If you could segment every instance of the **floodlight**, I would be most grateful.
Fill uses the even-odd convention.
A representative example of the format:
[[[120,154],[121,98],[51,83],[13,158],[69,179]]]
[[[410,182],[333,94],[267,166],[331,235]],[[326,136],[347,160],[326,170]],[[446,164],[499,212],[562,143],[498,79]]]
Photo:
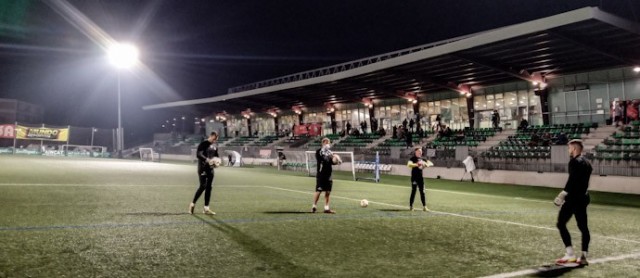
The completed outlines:
[[[118,68],[123,68],[125,69],[134,66],[138,61],[139,50],[132,44],[120,43],[115,43],[109,48],[108,53],[109,58],[112,64]]]

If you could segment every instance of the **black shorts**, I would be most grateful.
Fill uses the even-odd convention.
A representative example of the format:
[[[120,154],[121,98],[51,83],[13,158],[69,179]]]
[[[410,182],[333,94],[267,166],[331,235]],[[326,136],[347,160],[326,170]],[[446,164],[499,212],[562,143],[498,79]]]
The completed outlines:
[[[424,186],[424,178],[411,178],[411,184],[414,185],[414,184],[416,185],[420,185]]]
[[[333,182],[331,178],[317,178],[316,181],[316,186],[315,190],[316,192],[320,192],[324,191],[326,192],[330,192],[332,189]]]

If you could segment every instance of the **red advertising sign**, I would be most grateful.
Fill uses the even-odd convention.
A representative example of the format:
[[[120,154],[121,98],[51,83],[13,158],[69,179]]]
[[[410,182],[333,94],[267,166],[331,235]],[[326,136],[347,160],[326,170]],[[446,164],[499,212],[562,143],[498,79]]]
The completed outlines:
[[[315,124],[308,124],[308,132],[310,136],[318,136],[322,135],[322,125],[317,123],[313,123]]]
[[[318,136],[322,135],[322,124],[318,123],[315,123],[311,124],[299,124],[295,126],[294,131],[294,135],[301,135]]]
[[[8,125],[0,125],[0,138],[15,138],[15,133],[16,135],[15,129],[15,125],[10,124]]]
[[[304,135],[308,134],[308,131],[307,126],[302,124],[297,124],[299,125],[295,125],[294,134],[295,135]]]

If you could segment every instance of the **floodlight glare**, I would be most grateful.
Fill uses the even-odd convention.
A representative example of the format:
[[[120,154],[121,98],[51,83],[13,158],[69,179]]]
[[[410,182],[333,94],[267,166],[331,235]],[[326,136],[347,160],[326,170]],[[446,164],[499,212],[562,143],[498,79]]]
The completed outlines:
[[[639,66],[635,66],[633,69],[633,71],[637,73],[640,72],[640,67]]]
[[[110,48],[108,52],[109,59],[113,65],[119,68],[129,68],[136,64],[138,60],[139,51],[134,45],[122,43],[114,43]]]

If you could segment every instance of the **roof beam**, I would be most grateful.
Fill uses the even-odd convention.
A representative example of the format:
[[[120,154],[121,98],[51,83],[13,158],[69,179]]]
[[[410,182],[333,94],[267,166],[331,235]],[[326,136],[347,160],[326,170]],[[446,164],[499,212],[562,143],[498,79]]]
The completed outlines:
[[[580,39],[570,35],[557,30],[548,30],[549,34],[560,39],[567,41],[580,47],[585,49],[590,52],[595,53],[606,56],[619,62],[623,64],[631,66],[635,66],[640,65],[640,61],[638,60],[626,57],[616,54],[614,50],[609,49],[596,45],[588,43]]]
[[[460,93],[464,92],[466,93],[470,92],[470,88],[465,85],[457,84],[454,82],[439,80],[436,78],[430,77],[423,74],[419,74],[401,71],[393,70],[394,71],[389,71],[390,73],[398,76],[402,76],[411,78],[423,83],[426,83],[442,89],[449,90]]]
[[[454,53],[449,55],[461,60],[480,66],[494,70],[513,77],[523,80],[531,82],[541,82],[544,80],[540,80],[531,74],[530,74],[524,69],[517,69],[509,68],[502,66],[490,61],[479,59],[481,58],[473,57],[459,53]]]
[[[340,82],[342,82],[355,86],[363,88],[380,92],[384,94],[384,95],[397,96],[399,95],[396,90],[393,89],[383,85],[377,85],[365,82],[352,80],[344,80]],[[361,99],[357,99],[357,101],[361,101]]]

